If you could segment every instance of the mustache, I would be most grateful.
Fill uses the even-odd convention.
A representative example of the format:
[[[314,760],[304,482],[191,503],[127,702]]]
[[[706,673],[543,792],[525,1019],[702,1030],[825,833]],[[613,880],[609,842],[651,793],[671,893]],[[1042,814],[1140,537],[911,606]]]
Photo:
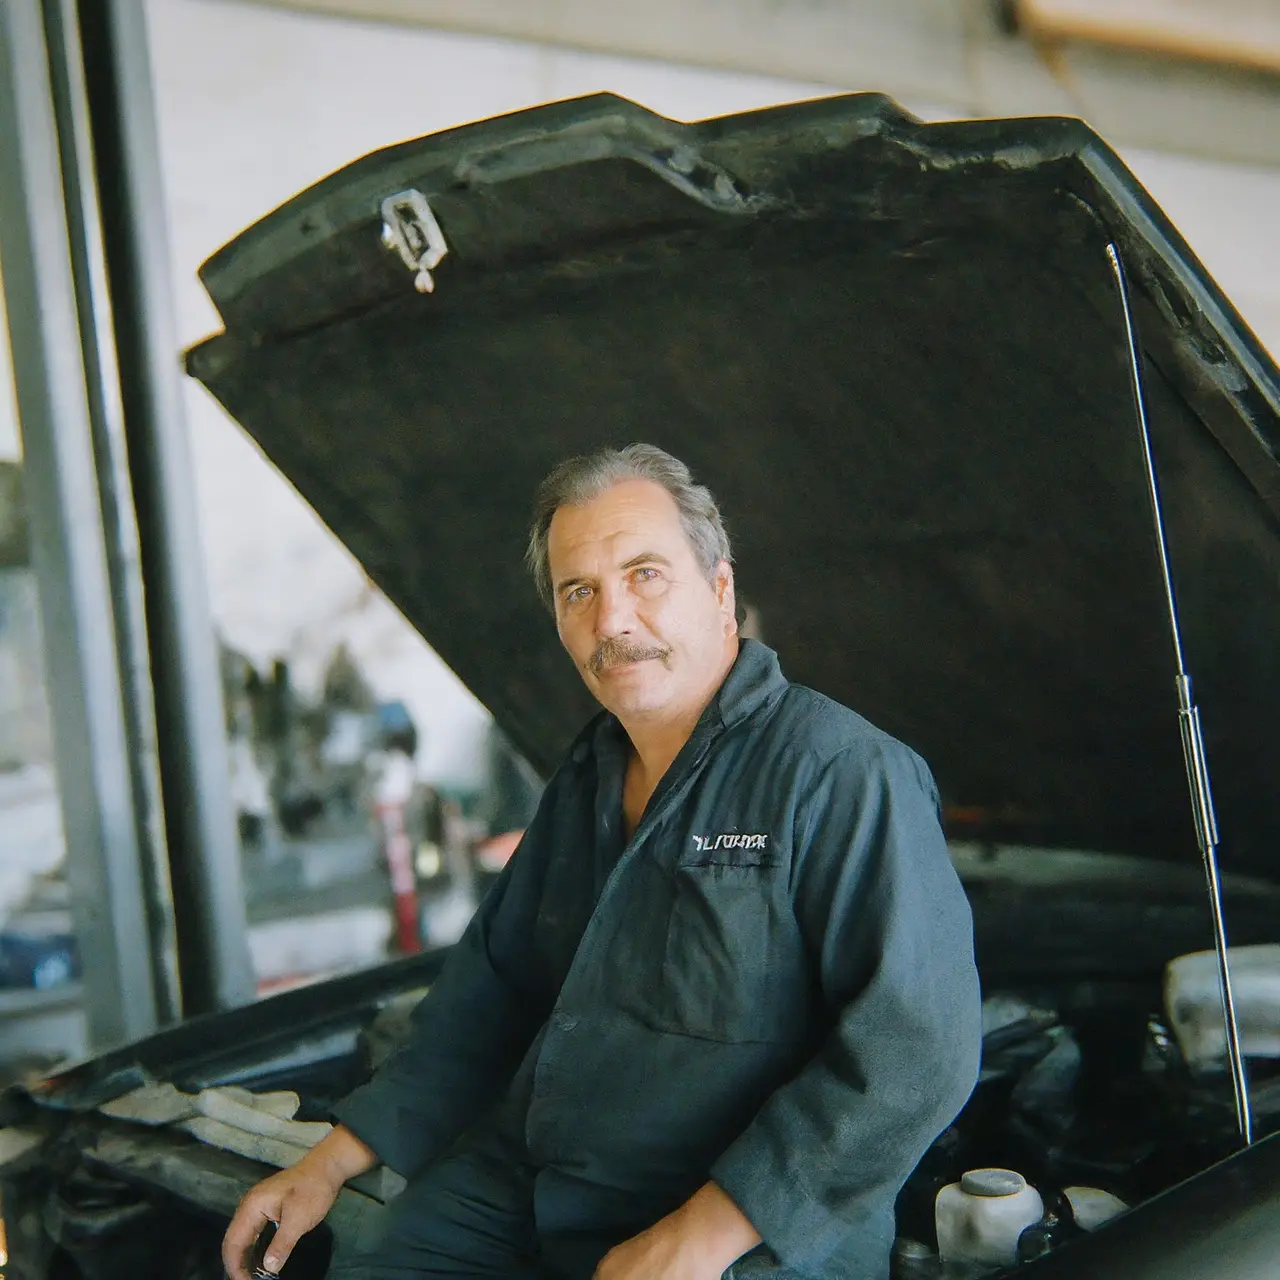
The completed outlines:
[[[662,647],[637,645],[623,638],[608,638],[600,642],[586,665],[593,674],[598,674],[609,667],[649,660],[664,660],[670,655],[670,649]]]

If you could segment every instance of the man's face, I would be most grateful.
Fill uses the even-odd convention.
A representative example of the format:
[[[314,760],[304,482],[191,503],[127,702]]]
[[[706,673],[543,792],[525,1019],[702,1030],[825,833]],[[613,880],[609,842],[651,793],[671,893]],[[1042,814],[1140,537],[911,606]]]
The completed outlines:
[[[732,570],[722,561],[709,582],[684,532],[676,503],[663,487],[646,479],[619,482],[585,505],[558,508],[549,528],[548,548],[558,633],[595,698],[623,721],[677,719],[704,705],[719,683],[736,647]]]

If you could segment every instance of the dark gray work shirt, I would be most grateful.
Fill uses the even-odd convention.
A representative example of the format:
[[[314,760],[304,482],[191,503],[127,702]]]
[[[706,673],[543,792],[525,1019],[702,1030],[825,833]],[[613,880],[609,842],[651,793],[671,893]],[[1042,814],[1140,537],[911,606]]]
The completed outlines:
[[[877,1277],[886,1274],[896,1192],[927,1147],[960,1109],[977,1078],[981,1009],[968,905],[945,849],[934,782],[920,757],[850,710],[784,678],[771,649],[745,640],[737,661],[626,842],[620,805],[628,745],[616,720],[602,714],[583,731],[550,783],[523,841],[415,1014],[409,1040],[375,1077],[338,1107],[337,1116],[394,1168],[410,1178],[486,1112],[520,1131],[536,1169],[535,1218],[541,1235],[638,1230],[675,1207],[711,1177],[734,1199],[784,1266],[812,1276]]]

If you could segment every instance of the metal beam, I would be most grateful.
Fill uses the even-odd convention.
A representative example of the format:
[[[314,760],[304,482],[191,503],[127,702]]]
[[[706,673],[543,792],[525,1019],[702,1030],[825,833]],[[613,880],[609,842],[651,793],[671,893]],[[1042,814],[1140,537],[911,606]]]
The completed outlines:
[[[609,4],[594,0],[260,0],[266,4],[361,19],[427,26],[608,53],[778,77],[839,90],[886,91],[910,108],[963,116],[1078,114],[1116,145],[1149,147],[1253,164],[1280,165],[1280,75],[1256,43],[1275,27],[1272,18],[1244,21],[1263,7],[1255,0],[1201,0],[1197,7],[1165,0],[1128,0],[1116,10],[1161,10],[1181,16],[1180,29],[1193,8],[1217,25],[1217,60],[1206,59],[1207,42],[1177,41],[1171,19],[1140,49],[1127,42],[1042,38],[1047,27],[1017,28],[1019,15],[1049,20],[1054,9],[1109,10],[1109,0],[816,0],[648,0],[644,3]],[[1245,65],[1226,65],[1231,48],[1247,60]],[[1235,31],[1252,38],[1247,51]]]
[[[140,535],[160,759],[185,1013],[192,1014],[230,1007],[253,998],[254,987],[229,774],[219,664],[209,607],[182,393],[170,276],[170,256],[143,0],[81,0],[83,55],[123,400],[125,429]]]
[[[24,452],[34,560],[39,578],[58,776],[76,929],[84,961],[84,991],[90,1038],[100,1047],[149,1033],[162,1019],[162,1000],[150,954],[151,936],[121,678],[121,665],[96,465],[50,67],[40,0],[5,0],[0,11],[0,241],[14,378]]]
[[[1055,42],[1078,40],[1171,59],[1217,63],[1232,69],[1280,74],[1280,8],[1235,0],[1203,0],[1198,6],[1159,0],[1015,0],[1016,26],[1033,39]]]
[[[80,35],[74,0],[41,0],[69,233],[68,248],[80,322],[81,347],[116,630],[121,687],[129,748],[127,759],[133,788],[158,1016],[163,1024],[178,1020],[182,1009],[145,617],[140,550],[124,434],[121,401],[87,103],[80,58]]]

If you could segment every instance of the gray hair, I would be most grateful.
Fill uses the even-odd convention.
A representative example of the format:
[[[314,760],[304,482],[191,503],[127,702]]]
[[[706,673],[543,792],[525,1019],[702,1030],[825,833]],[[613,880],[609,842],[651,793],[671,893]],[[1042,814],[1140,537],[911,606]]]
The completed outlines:
[[[707,579],[712,580],[719,562],[732,560],[730,545],[715,499],[707,487],[694,483],[687,465],[655,445],[634,443],[621,448],[606,448],[562,461],[540,484],[535,498],[533,518],[525,559],[543,602],[554,612],[554,596],[549,564],[548,535],[553,516],[560,507],[584,505],[618,482],[639,479],[655,482],[670,494],[678,509],[683,530]]]

